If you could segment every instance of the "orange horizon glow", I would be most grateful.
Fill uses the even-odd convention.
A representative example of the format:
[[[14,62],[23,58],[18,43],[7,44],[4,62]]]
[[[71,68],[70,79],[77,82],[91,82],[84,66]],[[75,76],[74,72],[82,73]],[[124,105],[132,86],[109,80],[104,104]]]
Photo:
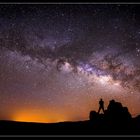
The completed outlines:
[[[44,113],[44,116],[43,113],[41,113],[39,114],[32,111],[18,111],[20,112],[17,112],[13,115],[12,119],[13,121],[24,122],[31,122],[46,123],[61,122],[67,121],[66,117],[63,116],[58,114],[47,113],[50,115],[48,115]]]

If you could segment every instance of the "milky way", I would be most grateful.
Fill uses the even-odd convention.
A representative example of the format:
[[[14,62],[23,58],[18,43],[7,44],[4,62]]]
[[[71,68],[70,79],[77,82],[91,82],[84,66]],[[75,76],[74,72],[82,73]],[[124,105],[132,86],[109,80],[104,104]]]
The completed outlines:
[[[105,107],[107,107],[109,100],[114,99],[123,103],[129,110],[133,116],[140,114],[139,102],[140,98],[140,62],[139,64],[140,56],[140,5],[114,4],[48,4],[10,4],[2,5],[1,3],[0,8],[0,118],[21,121],[53,122],[60,121],[68,121],[88,119],[89,111],[98,109],[98,100],[102,97],[105,101]]]

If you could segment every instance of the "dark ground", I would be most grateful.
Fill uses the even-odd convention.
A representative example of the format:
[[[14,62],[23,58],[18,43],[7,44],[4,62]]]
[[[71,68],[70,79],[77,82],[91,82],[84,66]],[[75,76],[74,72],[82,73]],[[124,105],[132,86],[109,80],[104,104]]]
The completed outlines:
[[[135,120],[137,119],[133,119],[132,124],[126,125],[125,126],[119,123],[119,124],[115,126],[116,125],[110,126],[112,125],[108,125],[104,122],[102,122],[99,124],[93,123],[89,121],[77,122],[71,122],[53,123],[48,124],[38,123],[30,123],[6,121],[0,121],[0,135],[85,135],[89,134],[90,135],[94,134],[96,135],[101,134],[105,135],[112,134],[117,135],[115,134],[132,135],[136,135],[140,134],[140,120],[139,123]]]

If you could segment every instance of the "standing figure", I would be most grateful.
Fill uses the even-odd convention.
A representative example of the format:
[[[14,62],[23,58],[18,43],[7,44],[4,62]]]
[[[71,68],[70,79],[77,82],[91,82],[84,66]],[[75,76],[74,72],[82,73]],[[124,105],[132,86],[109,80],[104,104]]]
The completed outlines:
[[[101,110],[102,108],[103,112],[104,114],[104,102],[101,98],[99,102],[99,107],[98,114]]]

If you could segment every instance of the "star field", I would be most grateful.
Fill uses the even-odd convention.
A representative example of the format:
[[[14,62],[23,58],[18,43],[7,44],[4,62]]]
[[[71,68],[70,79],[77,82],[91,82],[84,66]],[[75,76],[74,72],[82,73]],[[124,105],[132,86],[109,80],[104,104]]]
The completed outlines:
[[[105,108],[108,104],[108,101],[113,98],[121,102],[126,105],[133,116],[140,113],[139,105],[140,95],[140,62],[140,16],[139,5],[131,4],[60,4],[1,4],[0,7],[0,119],[7,119],[21,121],[50,122],[81,120],[88,119],[88,114],[91,109],[98,110],[98,100],[102,97],[105,101]]]

